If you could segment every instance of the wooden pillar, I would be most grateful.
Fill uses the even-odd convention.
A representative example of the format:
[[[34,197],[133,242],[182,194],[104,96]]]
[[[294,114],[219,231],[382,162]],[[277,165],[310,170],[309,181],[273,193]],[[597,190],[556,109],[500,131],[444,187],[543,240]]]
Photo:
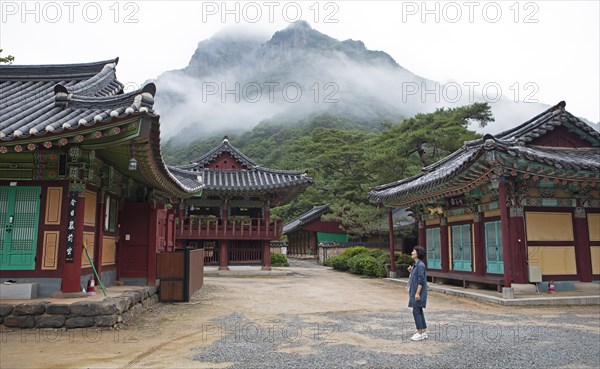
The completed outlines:
[[[228,270],[228,245],[229,241],[227,240],[222,240],[220,241],[219,242],[220,246],[219,251],[219,270]]]
[[[264,204],[264,214],[266,230],[266,235],[269,236],[270,226],[270,202],[268,201],[267,200]]]
[[[427,242],[426,237],[426,231],[425,222],[426,221],[422,220],[418,222],[418,244],[421,246],[426,247]]]
[[[524,284],[528,283],[527,258],[527,252],[524,240],[525,235],[524,226],[524,211],[522,206],[514,206],[510,208],[510,222],[509,226],[512,263],[512,278],[515,283]]]
[[[485,241],[484,225],[482,221],[483,214],[479,212],[476,212],[473,221],[474,238],[475,250],[475,255],[476,275],[483,275],[486,273],[485,250],[486,246]]]
[[[441,266],[442,272],[448,272],[450,263],[449,242],[448,232],[447,217],[440,217],[440,240],[441,246],[440,244],[441,250]]]
[[[504,287],[511,287],[511,270],[512,258],[510,250],[510,240],[509,213],[506,200],[507,200],[507,196],[506,185],[504,176],[500,176],[498,190],[498,200],[501,213],[501,224],[502,244],[504,271]]]
[[[95,261],[95,266],[98,276],[102,279],[102,272],[103,238],[104,227],[105,199],[105,195],[103,190],[99,194],[99,201],[96,208],[97,210],[96,217],[97,221],[96,222],[95,253],[94,257]],[[98,281],[96,281],[96,285],[98,285]]]
[[[589,240],[589,232],[586,211],[584,207],[576,207],[574,214],[574,225],[575,247],[575,253],[577,273],[580,281],[583,282],[592,282],[592,277],[591,252]]]
[[[392,208],[388,208],[388,220],[389,238],[390,260],[390,272],[396,273],[395,260],[394,246],[393,227],[393,213]]]
[[[74,226],[73,241],[73,257],[71,261],[65,261],[63,269],[61,292],[65,293],[70,293],[81,292],[80,280],[81,276],[81,270],[83,250],[83,234],[85,210],[85,199],[84,192],[69,192],[69,203],[75,199],[75,217],[73,225],[67,223],[67,228]],[[67,229],[67,236],[70,232]]]
[[[150,209],[148,217],[148,245],[147,276],[147,285],[152,286],[156,285],[156,265],[158,245],[158,211],[154,205],[150,205]]]
[[[265,240],[263,246],[263,261],[262,270],[271,270],[270,244],[270,240]]]
[[[228,222],[229,210],[228,199],[223,199],[222,206],[222,224],[224,235],[226,235]],[[190,223],[190,228],[191,226],[191,221]],[[217,228],[218,230],[218,226],[217,224]]]
[[[311,232],[312,238],[312,247],[313,251],[312,255],[315,256],[319,256],[317,255],[318,251],[318,247],[317,232]]]

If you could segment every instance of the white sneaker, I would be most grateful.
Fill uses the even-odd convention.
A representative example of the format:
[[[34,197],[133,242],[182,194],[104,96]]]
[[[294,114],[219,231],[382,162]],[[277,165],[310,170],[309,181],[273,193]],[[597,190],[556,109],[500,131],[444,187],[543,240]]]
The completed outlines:
[[[425,331],[422,335],[422,339],[428,339],[428,335]]]
[[[419,333],[415,333],[411,338],[412,341],[420,341],[424,339],[424,336],[423,335]]]

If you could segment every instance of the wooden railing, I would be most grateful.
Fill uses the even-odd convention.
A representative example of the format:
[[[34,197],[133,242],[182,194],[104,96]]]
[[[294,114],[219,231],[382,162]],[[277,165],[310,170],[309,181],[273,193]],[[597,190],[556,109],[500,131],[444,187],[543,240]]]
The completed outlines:
[[[282,233],[283,223],[281,220],[275,221],[268,223],[262,218],[242,219],[228,219],[226,225],[221,218],[210,218],[208,219],[191,219],[177,225],[176,236],[177,239],[266,239],[271,240],[280,238]]]

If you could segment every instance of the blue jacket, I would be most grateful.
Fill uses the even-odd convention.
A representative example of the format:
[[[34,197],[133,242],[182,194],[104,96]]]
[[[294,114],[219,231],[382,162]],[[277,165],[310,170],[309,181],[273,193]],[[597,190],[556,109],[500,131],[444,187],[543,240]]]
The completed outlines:
[[[410,275],[409,280],[409,307],[419,307],[426,308],[428,286],[426,276],[426,269],[425,265],[421,260],[417,260],[417,262],[413,265],[413,269]],[[418,285],[422,285],[420,296],[420,301],[415,301],[415,296],[418,286]]]

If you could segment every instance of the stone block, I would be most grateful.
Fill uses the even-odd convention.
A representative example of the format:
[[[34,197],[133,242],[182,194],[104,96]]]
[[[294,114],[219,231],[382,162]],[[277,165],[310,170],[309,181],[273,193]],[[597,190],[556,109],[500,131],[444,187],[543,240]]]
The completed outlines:
[[[502,290],[503,298],[506,299],[513,299],[514,297],[514,289],[510,287],[503,287]]]
[[[150,298],[146,298],[148,299],[143,300],[141,304],[144,310],[148,309],[151,306],[152,302]]]
[[[4,284],[0,284],[0,299],[30,299],[37,298],[38,290],[38,283],[16,283],[8,285]]]
[[[97,326],[106,327],[110,327],[114,326],[117,322],[117,315],[111,315],[95,316],[95,325]]]
[[[9,316],[5,317],[3,323],[6,327],[21,328],[33,328],[35,323],[34,320],[33,316],[29,315],[25,315],[23,316]]]
[[[71,308],[70,304],[47,304],[45,310],[46,314],[57,315],[70,315],[71,313]]]
[[[131,306],[132,306],[140,302],[141,300],[141,293],[136,291],[128,291],[122,295],[122,297],[126,297],[132,301]]]
[[[74,318],[70,318],[66,319],[65,323],[65,327],[68,328],[82,328],[94,326],[95,322],[95,317],[72,317]]]
[[[517,295],[535,294],[538,292],[535,284],[522,284],[512,283],[510,287],[514,289],[514,294]]]
[[[148,293],[149,291],[149,296],[157,294],[157,287],[155,286],[151,286],[147,287]]]
[[[130,300],[126,298],[120,297],[114,297],[109,298],[105,298],[103,302],[114,305],[118,314],[122,314],[123,312],[128,310],[130,307]]]
[[[21,316],[22,315],[40,315],[44,313],[45,307],[49,302],[36,302],[34,303],[27,303],[16,305],[13,310],[13,315]]]
[[[103,301],[93,302],[89,302],[82,301],[71,304],[71,314],[74,316],[78,316],[82,317],[102,315],[109,315],[114,314],[118,311],[114,304],[107,303]]]
[[[134,318],[134,315],[132,310],[128,310],[121,315],[122,319],[123,322],[126,323],[130,321]]]
[[[574,284],[574,290],[577,291],[585,292],[589,292],[593,294],[597,294],[600,293],[600,283],[586,282],[577,282],[575,283]]]
[[[135,304],[130,311],[132,311],[134,315],[134,316],[138,316],[144,312],[144,307],[141,305],[143,304]]]
[[[64,326],[66,320],[65,316],[61,315],[44,315],[40,316],[35,316],[35,326],[38,328],[58,328]]]
[[[12,313],[13,309],[13,305],[9,304],[0,304],[0,317],[4,317],[9,315]]]

